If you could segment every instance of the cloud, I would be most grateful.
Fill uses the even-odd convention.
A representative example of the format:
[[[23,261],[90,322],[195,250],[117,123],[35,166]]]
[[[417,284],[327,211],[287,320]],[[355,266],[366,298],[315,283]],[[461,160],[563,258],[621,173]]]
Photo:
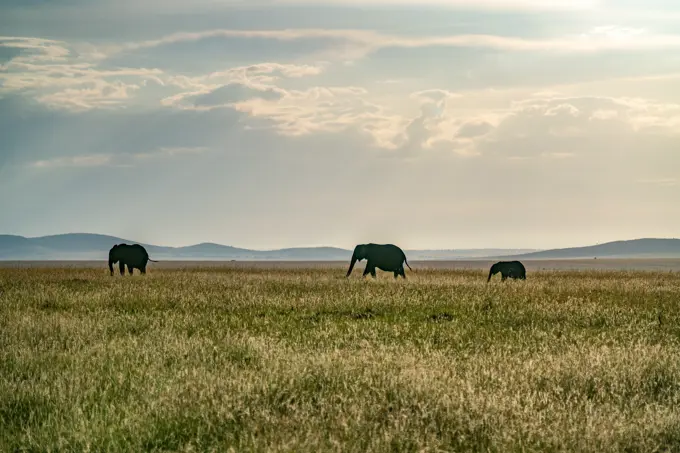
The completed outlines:
[[[680,47],[680,36],[652,34],[644,30],[607,25],[593,28],[587,32],[563,37],[527,39],[514,36],[471,34],[428,36],[389,34],[368,30],[344,29],[218,30],[176,33],[156,39],[117,45],[112,43],[95,46],[85,43],[70,44],[63,41],[26,37],[0,37],[0,47],[18,50],[19,54],[11,53],[0,74],[0,93],[21,93],[51,108],[84,111],[100,108],[112,109],[160,102],[164,105],[193,109],[222,107],[247,100],[248,96],[270,100],[288,97],[279,84],[282,80],[316,77],[328,72],[334,60],[357,59],[386,48],[416,49],[427,46],[485,48],[513,52],[549,51],[555,53],[588,53],[601,50],[660,49]],[[267,39],[281,41],[314,41],[330,39],[327,52],[305,56],[306,62],[287,63],[269,62],[238,66],[197,75],[188,75],[158,68],[111,66],[111,57],[143,49],[154,50],[160,46],[213,39],[232,39]],[[414,97],[445,97],[448,101],[457,96],[449,90],[426,89],[416,93]],[[469,80],[480,80],[469,69]]]
[[[587,237],[598,228],[612,234],[668,231],[677,225],[677,179],[680,108],[678,34],[669,16],[656,23],[637,15],[603,14],[613,8],[581,3],[589,12],[562,13],[574,2],[465,0],[425,3],[371,0],[371,6],[344,7],[329,0],[290,9],[285,2],[221,8],[222,0],[142,2],[106,0],[69,7],[48,1],[39,10],[18,5],[8,14],[0,14],[0,28],[10,37],[0,38],[0,186],[15,197],[3,197],[2,228],[34,232],[47,222],[49,228],[134,231],[160,241],[218,240],[263,246],[274,218],[278,234],[271,244],[323,241],[354,243],[358,238],[384,234],[384,224],[401,220],[406,205],[409,219],[428,219],[417,232],[394,230],[394,241],[413,240],[441,246],[454,237],[479,244],[566,240],[579,242],[578,223]],[[122,198],[130,215],[111,220],[103,213]],[[140,214],[174,228],[138,230]],[[178,203],[188,210],[180,220],[175,214]],[[499,233],[496,219],[503,218],[508,227]],[[216,197],[226,209],[213,209]],[[206,227],[196,232],[197,218]],[[381,210],[370,207],[381,199]],[[302,213],[290,218],[291,209]]]
[[[187,148],[205,147],[214,150],[224,147],[226,138],[243,141],[243,126],[240,122],[246,117],[232,109],[217,109],[210,111],[195,111],[165,108],[158,106],[141,109],[96,109],[85,112],[75,112],[68,110],[52,110],[35,103],[27,104],[24,99],[15,95],[0,99],[0,135],[3,139],[3,148],[0,154],[0,170],[21,167],[31,162],[96,153],[116,156],[124,154],[147,153],[166,148]],[[210,154],[206,153],[200,158],[209,158]]]
[[[677,154],[677,142],[680,138],[678,123],[680,119],[680,105],[661,103],[643,99],[592,97],[551,97],[528,98],[513,102],[510,108],[473,114],[470,110],[459,112],[455,106],[427,99],[422,102],[420,115],[408,121],[401,134],[395,134],[393,143],[398,140],[396,148],[400,153],[424,155],[444,153],[461,157],[480,157],[495,159],[525,160],[538,158],[563,161],[580,157],[595,159],[605,156],[645,156],[646,154],[662,156],[660,161],[672,161]],[[452,99],[466,99],[462,94]],[[424,98],[418,94],[414,98]]]
[[[209,151],[209,147],[162,147],[157,150],[152,152],[133,154],[131,157],[135,159],[144,159],[167,158],[184,155],[196,155],[205,153]]]
[[[147,0],[141,3],[131,0],[103,0],[94,5],[90,5],[81,1],[83,9],[96,8],[107,10],[119,8],[143,13],[156,12],[158,8],[163,7],[165,13],[178,14],[196,11],[214,13],[239,9],[245,6],[264,7],[279,7],[291,6],[298,7],[313,6],[321,9],[326,7],[345,6],[352,8],[357,6],[368,7],[407,7],[411,6],[422,7],[436,7],[442,9],[450,9],[508,11],[572,11],[591,10],[606,3],[601,0],[552,0],[548,2],[537,0],[423,0],[419,1],[411,0],[216,0],[193,0],[190,5],[185,2],[177,0]],[[25,2],[5,0],[7,7],[25,6]]]
[[[171,90],[175,93],[160,99],[161,104],[185,106],[187,100],[193,100],[189,107],[212,107],[246,99],[249,93],[269,99],[280,95],[272,83],[284,78],[292,79],[319,75],[324,69],[324,64],[287,64],[268,62],[234,67],[197,76],[171,74],[155,68],[106,67],[102,52],[93,46],[80,44],[77,51],[65,42],[33,38],[11,37],[0,37],[0,48],[17,49],[3,66],[0,75],[0,94],[21,93],[51,108],[81,112],[94,109],[127,107],[139,103],[147,103],[163,91]],[[134,96],[143,94],[141,98],[137,101]]]
[[[194,104],[198,106],[211,106],[224,105],[241,101],[253,98],[259,98],[267,100],[278,100],[282,98],[283,94],[273,88],[267,89],[261,91],[252,89],[240,84],[229,84],[221,87],[206,94],[198,96],[194,99]]]
[[[62,157],[49,160],[41,160],[31,163],[31,167],[42,168],[69,167],[87,167],[106,166],[111,164],[112,160],[112,156],[110,155],[94,154],[96,155],[87,155],[68,157]]]
[[[476,147],[482,154],[499,157],[521,156],[526,158],[545,157],[562,159],[582,156],[588,159],[597,159],[604,156],[612,156],[653,155],[660,152],[669,158],[673,141],[680,139],[680,135],[674,126],[680,118],[679,105],[670,105],[640,99],[593,97],[581,97],[567,98],[552,97],[543,99],[529,99],[514,103],[514,108],[491,130],[477,140]]]
[[[444,102],[449,99],[453,99],[461,96],[460,95],[447,90],[441,89],[426,89],[428,90],[423,90],[412,93],[409,97],[416,100],[426,103],[430,102],[435,103],[439,103]]]
[[[420,112],[411,117],[404,108],[393,108],[371,99],[370,93],[360,87],[316,87],[305,90],[287,90],[279,88],[271,98],[255,97],[231,103],[231,107],[252,119],[265,120],[281,135],[298,137],[318,133],[333,133],[354,132],[366,137],[376,150],[389,151],[388,155],[404,157],[434,154],[449,154],[461,157],[542,158],[553,160],[575,159],[588,148],[587,153],[600,153],[599,148],[621,146],[619,137],[671,137],[677,134],[680,117],[680,105],[632,98],[592,97],[561,97],[550,91],[510,102],[510,107],[491,109],[474,109],[475,102],[479,103],[480,92],[453,92],[441,89],[430,89],[413,92],[408,97]]]
[[[484,10],[488,9],[505,11],[510,10],[585,10],[592,9],[601,4],[599,0],[552,0],[548,2],[537,0],[425,0],[421,1],[409,0],[263,0],[255,4],[263,4],[268,6],[279,5],[304,6],[311,5],[320,7],[341,5],[350,7],[359,6],[378,6],[383,7],[419,6],[438,7],[450,9],[469,9]],[[229,7],[251,4],[255,0],[223,0],[217,3],[211,0],[198,0],[192,3],[192,7],[209,5],[214,8],[218,6]],[[186,5],[181,2],[170,2],[170,7],[179,8]],[[167,6],[167,1],[162,4]]]
[[[242,30],[213,30],[177,33],[156,39],[115,46],[70,45],[61,41],[16,37],[0,38],[0,45],[22,50],[6,63],[7,71],[0,74],[2,92],[24,94],[49,107],[77,112],[98,109],[157,105],[196,112],[228,108],[249,119],[248,128],[271,127],[281,135],[296,137],[318,133],[354,132],[367,137],[374,148],[392,151],[392,155],[414,155],[425,152],[447,152],[468,157],[488,154],[492,142],[503,139],[521,145],[523,155],[563,158],[579,154],[571,149],[527,149],[542,146],[528,142],[536,125],[551,138],[562,138],[561,148],[590,132],[592,123],[604,127],[614,123],[649,133],[665,134],[679,125],[678,105],[657,103],[620,97],[587,101],[586,97],[565,99],[561,104],[553,95],[543,95],[515,103],[510,107],[492,109],[475,106],[475,93],[456,92],[441,88],[427,88],[414,91],[404,99],[398,100],[396,91],[379,96],[360,85],[320,84],[319,76],[333,77],[329,70],[338,68],[329,62],[263,62],[189,75],[144,68],[106,67],[107,57],[114,53],[157,48],[164,45],[216,38],[261,38],[279,40],[310,40],[328,38],[347,44],[344,51],[363,53],[386,47],[417,48],[423,46],[482,46],[513,51],[549,50],[586,52],[611,46],[680,45],[680,36],[653,35],[644,30],[607,25],[593,28],[588,32],[560,38],[527,39],[518,37],[475,34],[428,36],[388,34],[367,30],[325,29]],[[598,104],[596,109],[583,105],[584,101]],[[512,135],[505,137],[506,130],[513,130]],[[535,123],[526,127],[527,118]]]
[[[187,155],[195,155],[207,152],[209,149],[205,147],[164,147],[157,150],[149,152],[133,153],[107,154],[89,154],[34,161],[28,164],[29,167],[48,169],[67,167],[73,167],[77,168],[82,167],[129,167],[133,166],[138,162],[148,161],[154,159],[164,159]]]
[[[16,49],[23,54],[30,55],[30,61],[37,62],[46,62],[65,61],[71,52],[63,45],[63,42],[53,40],[31,37],[0,36],[0,47]]]
[[[66,109],[74,111],[85,111],[94,108],[100,108],[115,107],[125,103],[131,96],[132,91],[139,90],[140,86],[133,84],[126,84],[119,81],[109,82],[94,79],[90,82],[81,84],[86,86],[82,88],[69,88],[49,94],[39,96],[35,99],[49,107]]]
[[[630,50],[680,49],[680,35],[670,34],[652,34],[640,29],[611,26],[600,26],[585,32],[557,38],[528,39],[518,37],[487,34],[466,34],[431,36],[418,36],[387,34],[369,30],[349,29],[310,29],[254,30],[220,29],[177,33],[164,36],[158,39],[129,43],[119,47],[116,52],[128,52],[172,44],[218,38],[228,39],[233,38],[267,39],[281,41],[313,40],[328,39],[328,49],[324,56],[348,59],[364,57],[381,49],[394,48],[448,47],[481,48],[521,52],[545,51],[567,53],[593,53],[605,51]]]
[[[247,86],[258,87],[270,87],[272,82],[285,78],[298,78],[312,76],[321,74],[324,69],[324,64],[311,65],[305,64],[285,64],[269,62],[235,67],[219,71],[215,71],[204,75],[191,77],[182,75],[168,77],[167,83],[181,88],[198,88],[213,87],[231,83],[239,83]]]
[[[185,76],[174,76],[167,78],[167,84],[185,90],[161,100],[162,105],[198,110],[229,106],[236,102],[243,101],[253,98],[269,100],[281,99],[286,93],[273,83],[285,78],[299,78],[317,75],[323,71],[323,65],[304,65],[269,63],[261,63],[252,65],[231,68],[226,70],[213,72],[202,76],[189,77]]]
[[[410,118],[398,110],[393,110],[370,100],[369,92],[364,88],[350,86],[314,87],[303,90],[286,90],[278,88],[275,95],[268,99],[263,96],[256,96],[231,104],[232,108],[247,115],[252,119],[266,120],[280,135],[298,137],[318,133],[337,133],[352,132],[366,137],[371,145],[380,150],[391,150],[393,155],[407,156],[417,152],[428,140],[432,124],[440,121],[445,110],[447,100],[454,99],[459,96],[446,90],[433,89],[413,93],[409,98],[415,101],[421,111],[418,117]]]
[[[405,6],[413,5],[422,6],[434,6],[446,8],[465,8],[501,10],[585,10],[594,8],[601,3],[596,0],[553,0],[549,2],[538,0],[426,0],[417,2],[413,0],[320,0],[273,0],[272,3],[301,5],[310,4],[318,5],[322,4],[350,6],[358,5]]]
[[[75,111],[83,111],[98,107],[109,108],[126,104],[135,90],[139,90],[142,83],[151,80],[161,83],[158,76],[162,74],[159,70],[140,68],[121,68],[110,70],[96,69],[96,63],[85,59],[92,57],[82,55],[70,49],[65,42],[35,38],[15,37],[0,37],[0,47],[19,49],[19,53],[2,65],[0,76],[0,94],[20,93],[33,98],[39,102],[53,108],[60,108]],[[137,82],[132,84],[131,79]]]
[[[236,103],[245,101],[251,99],[278,100],[284,97],[282,91],[274,87],[265,87],[257,89],[238,83],[230,83],[218,87],[211,91],[205,92],[203,90],[181,93],[177,95],[163,99],[162,103],[169,106],[171,105],[186,109],[201,110],[208,110],[213,108],[233,106]]]
[[[455,136],[461,138],[472,138],[485,135],[493,130],[493,126],[491,123],[481,120],[476,120],[478,121],[473,121],[462,124],[458,129]]]
[[[365,100],[367,92],[364,88],[351,87],[315,87],[304,90],[285,90],[281,99],[275,101],[258,98],[254,98],[241,102],[237,102],[233,105],[236,110],[255,118],[264,118],[272,122],[277,130],[283,135],[294,136],[304,135],[316,132],[340,132],[360,121],[370,123],[373,118],[380,118],[382,111],[380,107]]]

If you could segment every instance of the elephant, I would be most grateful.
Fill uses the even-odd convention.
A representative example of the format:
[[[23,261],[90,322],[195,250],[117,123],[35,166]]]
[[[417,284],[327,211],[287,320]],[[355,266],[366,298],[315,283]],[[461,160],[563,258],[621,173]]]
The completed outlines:
[[[499,272],[502,274],[501,281],[505,281],[509,276],[509,278],[525,280],[526,278],[526,271],[524,266],[521,262],[517,261],[501,261],[492,265],[488,276],[487,283],[489,282],[492,276]]]
[[[384,271],[393,272],[395,280],[400,274],[404,279],[406,278],[403,263],[407,265],[410,270],[412,270],[406,259],[405,253],[397,246],[392,244],[378,244],[370,243],[368,244],[360,244],[355,247],[351,260],[351,264],[345,277],[348,278],[351,274],[356,261],[367,259],[366,267],[363,273],[364,278],[369,272],[373,278],[376,278],[376,267]]]
[[[148,261],[159,262],[150,259],[148,254],[144,247],[138,244],[129,245],[124,243],[113,246],[110,250],[108,264],[111,276],[114,274],[113,265],[117,262],[119,262],[119,270],[121,275],[124,275],[126,265],[130,275],[134,274],[132,269],[136,268],[140,270],[141,274],[146,274],[146,266]]]

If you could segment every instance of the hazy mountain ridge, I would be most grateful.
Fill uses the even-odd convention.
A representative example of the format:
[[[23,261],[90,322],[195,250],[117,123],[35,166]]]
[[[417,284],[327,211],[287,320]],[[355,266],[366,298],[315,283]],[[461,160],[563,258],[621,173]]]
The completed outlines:
[[[581,258],[680,258],[680,239],[666,239],[645,238],[640,239],[616,241],[589,246],[546,250],[516,249],[468,249],[446,250],[405,250],[409,261],[424,260],[497,259],[558,259]],[[75,233],[32,238],[13,235],[0,235],[0,260],[106,260],[109,250],[114,244],[125,243],[132,244],[136,241],[106,235],[83,233]],[[254,250],[213,243],[203,243],[181,247],[169,247],[142,243],[152,258],[158,260],[269,260],[326,261],[347,260],[351,258],[352,250],[326,246],[289,248],[274,250]]]
[[[0,260],[90,260],[107,259],[109,249],[115,244],[124,243],[132,244],[138,241],[105,235],[84,233],[65,234],[30,238],[13,235],[0,235]],[[352,250],[327,246],[286,248],[274,250],[254,250],[213,243],[202,243],[181,247],[171,247],[140,243],[147,249],[152,259],[163,260],[297,260],[326,261],[347,260],[351,258]],[[497,254],[522,253],[536,251],[531,249],[459,249],[457,250],[406,250],[408,260],[449,260],[479,258]]]
[[[639,238],[641,239],[615,241],[589,246],[545,250],[528,253],[496,256],[503,259],[568,259],[593,258],[680,258],[680,239],[674,238]]]

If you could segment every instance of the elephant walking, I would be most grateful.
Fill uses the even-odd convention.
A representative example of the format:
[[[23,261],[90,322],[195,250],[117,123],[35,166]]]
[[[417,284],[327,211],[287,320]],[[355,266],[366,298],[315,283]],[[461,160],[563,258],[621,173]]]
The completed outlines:
[[[526,280],[526,271],[524,266],[521,262],[517,261],[502,261],[496,263],[491,266],[487,281],[488,284],[492,276],[499,272],[501,273],[501,281],[504,281],[508,278]]]
[[[113,266],[117,261],[119,264],[119,270],[121,275],[124,275],[126,265],[130,275],[134,274],[132,269],[136,268],[140,270],[141,274],[146,274],[146,266],[148,261],[159,262],[150,259],[148,254],[144,247],[138,244],[130,245],[124,243],[115,245],[110,250],[108,264],[111,276],[113,276]]]
[[[367,259],[366,267],[363,273],[364,278],[369,272],[374,279],[376,276],[376,267],[384,271],[393,272],[395,280],[400,275],[405,279],[404,263],[412,270],[406,259],[405,253],[397,246],[392,244],[376,244],[370,243],[368,244],[360,244],[355,247],[352,257],[350,266],[346,275],[346,278],[350,276],[356,261]]]

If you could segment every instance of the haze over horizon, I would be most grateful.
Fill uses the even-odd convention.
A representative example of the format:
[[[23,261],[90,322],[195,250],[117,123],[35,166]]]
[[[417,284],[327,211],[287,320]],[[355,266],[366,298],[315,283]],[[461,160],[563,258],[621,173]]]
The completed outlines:
[[[120,241],[126,241],[129,243],[139,243],[159,247],[171,247],[175,248],[190,247],[201,245],[212,245],[232,247],[240,249],[246,249],[256,251],[276,251],[285,249],[310,248],[335,248],[348,250],[352,250],[356,244],[341,245],[329,243],[311,244],[302,244],[284,247],[265,248],[251,247],[244,247],[235,243],[208,241],[200,241],[188,243],[170,244],[155,242],[138,241],[133,237],[121,237],[114,234],[78,232],[72,232],[70,233],[60,233],[35,236],[28,236],[16,234],[11,234],[8,236],[17,236],[24,237],[28,239],[42,239],[63,237],[70,236],[109,236],[115,238]],[[575,248],[590,247],[605,244],[624,242],[650,240],[676,240],[680,238],[674,237],[668,238],[631,238],[613,239],[596,243],[570,245],[563,247],[550,247],[542,248],[520,247],[455,247],[409,248],[412,250],[450,251],[493,250],[520,250],[524,253]],[[1,238],[6,233],[0,233]]]
[[[312,246],[352,247],[361,242],[395,243],[406,249],[507,248],[553,249],[640,238],[680,237],[680,5],[660,0],[601,1],[473,0],[438,1],[380,0],[361,2],[272,0],[263,2],[200,0],[188,5],[178,1],[83,0],[11,1],[0,3],[0,233],[34,237],[75,232],[105,234],[168,247],[209,242],[259,250]]]

